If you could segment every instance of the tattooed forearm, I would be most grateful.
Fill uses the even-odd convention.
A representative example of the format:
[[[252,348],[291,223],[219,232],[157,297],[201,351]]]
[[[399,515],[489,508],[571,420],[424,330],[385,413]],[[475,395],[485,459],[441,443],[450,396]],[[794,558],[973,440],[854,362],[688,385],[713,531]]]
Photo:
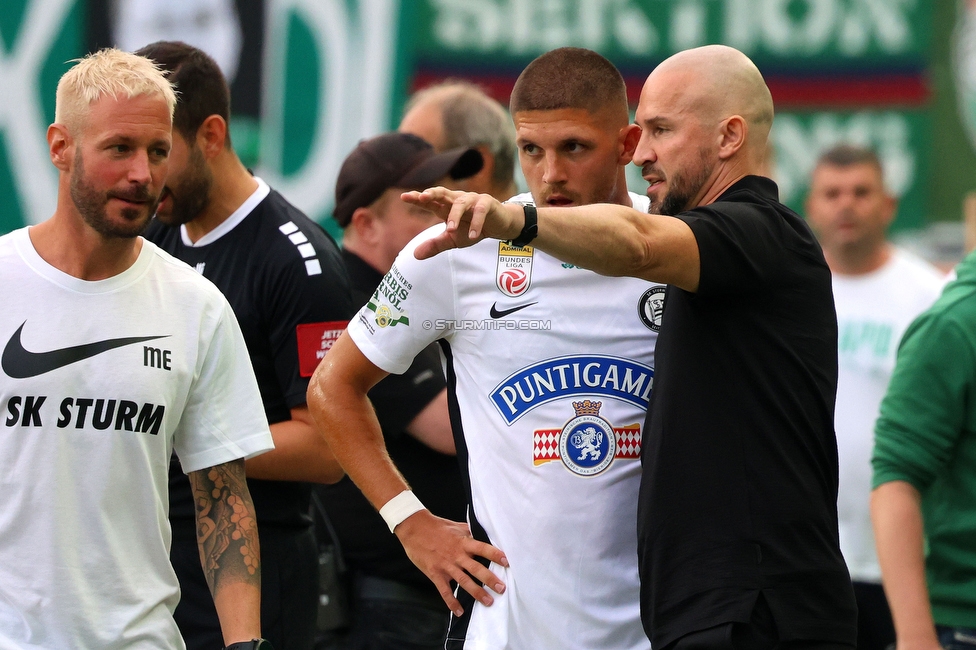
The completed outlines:
[[[189,473],[196,509],[197,535],[203,570],[211,591],[215,596],[223,581],[242,582],[260,585],[260,570],[258,534],[253,505],[245,480],[243,459]]]

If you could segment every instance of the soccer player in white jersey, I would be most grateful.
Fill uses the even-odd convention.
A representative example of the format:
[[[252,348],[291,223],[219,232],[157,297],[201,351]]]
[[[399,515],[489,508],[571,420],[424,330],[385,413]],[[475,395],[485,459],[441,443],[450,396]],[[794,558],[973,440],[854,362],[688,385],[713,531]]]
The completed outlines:
[[[240,330],[228,303],[210,282],[139,236],[155,210],[167,172],[175,94],[163,75],[146,59],[116,50],[105,50],[85,58],[65,74],[58,85],[55,118],[47,133],[51,160],[60,173],[57,207],[48,221],[0,237],[0,345],[0,402],[4,411],[0,426],[0,648],[184,648],[172,615],[181,591],[169,560],[167,477],[170,455],[175,448],[194,489],[200,555],[227,644],[252,643],[260,634],[260,554],[253,505],[244,480],[244,458],[274,447]]]
[[[653,382],[654,339],[660,324],[662,287],[638,280],[606,278],[515,243],[486,242],[461,256],[447,255],[421,262],[413,256],[414,247],[441,231],[437,225],[408,244],[374,295],[320,365],[310,384],[308,405],[340,462],[403,544],[412,561],[433,581],[453,614],[446,648],[459,648],[608,648],[647,649],[650,645],[640,625],[635,520],[640,469],[641,425]],[[624,80],[609,61],[587,49],[563,48],[540,56],[523,71],[511,95],[520,161],[532,195],[517,198],[549,207],[609,202],[646,209],[647,199],[627,193],[624,172],[640,133],[629,121]],[[446,360],[454,433],[471,503],[467,525],[438,518],[422,507],[389,459],[365,393],[386,374],[403,372],[418,351],[439,340]],[[461,586],[454,595],[451,579]]]

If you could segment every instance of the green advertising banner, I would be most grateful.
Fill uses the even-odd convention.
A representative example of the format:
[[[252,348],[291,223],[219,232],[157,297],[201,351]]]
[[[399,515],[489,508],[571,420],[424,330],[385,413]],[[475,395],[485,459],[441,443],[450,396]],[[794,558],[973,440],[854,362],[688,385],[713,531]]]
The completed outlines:
[[[631,62],[646,67],[677,51],[710,43],[725,43],[748,53],[758,63],[778,61],[826,67],[851,63],[890,65],[900,59],[914,63],[926,59],[931,35],[931,3],[914,0],[427,0],[415,2],[415,42],[419,56],[447,62],[458,53],[510,58],[514,64],[558,46],[573,45],[597,50],[621,65]]]
[[[656,63],[677,50],[708,43],[723,42],[741,48],[758,62],[773,91],[778,113],[774,130],[775,172],[785,202],[801,210],[809,174],[819,150],[843,139],[875,146],[885,163],[888,185],[901,199],[898,228],[918,228],[930,221],[929,198],[941,160],[932,160],[933,138],[943,132],[932,119],[945,120],[932,87],[932,54],[944,45],[952,26],[935,28],[933,4],[916,0],[409,0],[263,0],[263,12],[238,12],[241,21],[260,14],[261,85],[249,97],[260,94],[260,114],[232,121],[236,142],[257,173],[309,214],[325,222],[331,212],[335,178],[342,161],[358,140],[395,127],[410,91],[446,77],[468,78],[482,85],[503,102],[522,67],[541,52],[564,45],[586,46],[609,56],[623,72],[635,102],[644,77]],[[0,233],[46,218],[54,209],[58,177],[48,158],[44,131],[53,118],[55,84],[72,59],[84,54],[86,0],[6,0],[0,4],[0,85],[4,90],[0,120]],[[636,166],[627,171],[636,192],[644,187]],[[115,6],[137,0],[113,0]]]

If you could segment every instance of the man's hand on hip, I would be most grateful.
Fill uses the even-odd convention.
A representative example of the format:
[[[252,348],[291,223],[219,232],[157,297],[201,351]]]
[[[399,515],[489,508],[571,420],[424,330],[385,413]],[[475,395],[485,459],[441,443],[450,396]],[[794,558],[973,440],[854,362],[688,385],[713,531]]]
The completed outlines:
[[[459,602],[454,596],[450,583],[452,579],[476,599],[488,607],[494,599],[476,580],[500,594],[504,592],[505,586],[498,577],[475,558],[481,557],[505,567],[509,567],[507,558],[501,550],[473,538],[467,524],[452,521],[435,516],[425,509],[408,517],[396,527],[395,532],[411,561],[427,575],[437,588],[444,601],[455,615],[460,616],[464,611]]]

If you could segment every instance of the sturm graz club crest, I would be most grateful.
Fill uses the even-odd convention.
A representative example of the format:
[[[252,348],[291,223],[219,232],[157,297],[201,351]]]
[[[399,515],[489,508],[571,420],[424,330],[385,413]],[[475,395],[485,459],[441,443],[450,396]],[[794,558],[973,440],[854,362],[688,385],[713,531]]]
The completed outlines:
[[[559,447],[561,460],[569,470],[582,476],[590,476],[600,473],[610,465],[616,453],[616,437],[612,425],[599,415],[603,402],[587,400],[572,403],[577,416],[565,424],[560,434]]]
[[[645,326],[655,332],[660,332],[664,308],[664,300],[666,290],[664,286],[655,286],[644,292],[638,302],[638,315]]]

